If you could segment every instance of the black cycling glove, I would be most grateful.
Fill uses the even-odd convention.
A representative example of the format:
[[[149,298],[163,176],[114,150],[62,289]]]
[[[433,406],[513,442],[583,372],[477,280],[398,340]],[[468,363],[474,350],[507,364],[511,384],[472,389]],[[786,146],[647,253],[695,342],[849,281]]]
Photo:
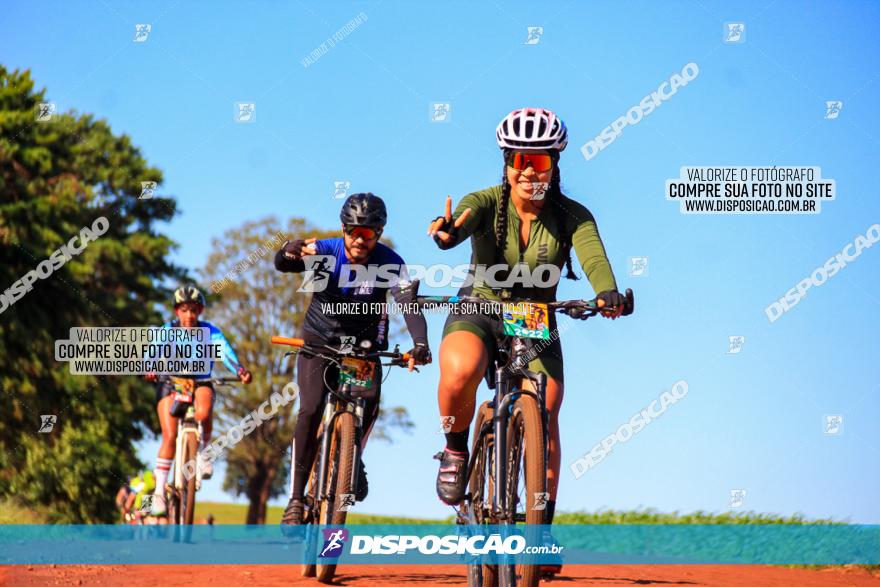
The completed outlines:
[[[288,241],[283,245],[282,250],[283,255],[288,259],[295,260],[299,260],[303,257],[302,251],[305,246],[305,239],[298,239],[293,241]]]
[[[620,314],[624,316],[632,314],[632,308],[627,306],[626,297],[616,290],[608,290],[598,294],[597,299],[603,300],[605,304],[605,307],[611,306],[616,307],[622,307],[622,313]]]
[[[432,354],[426,342],[416,342],[413,348],[408,352],[415,360],[416,364],[429,364],[432,360]]]
[[[447,233],[454,240],[459,229],[455,225],[455,217],[447,221],[445,216],[437,216],[432,222],[432,224],[442,219],[444,222],[437,230]],[[452,243],[444,243],[436,233],[433,237],[435,242],[441,250],[452,247]]]

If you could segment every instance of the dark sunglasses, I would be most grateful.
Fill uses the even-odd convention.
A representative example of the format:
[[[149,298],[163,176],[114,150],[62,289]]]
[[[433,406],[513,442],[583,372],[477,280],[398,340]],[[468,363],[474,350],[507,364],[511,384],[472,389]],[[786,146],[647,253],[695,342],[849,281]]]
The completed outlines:
[[[526,153],[514,151],[507,155],[506,164],[510,167],[522,171],[531,166],[535,172],[545,172],[551,170],[554,164],[553,159],[550,155],[544,154]]]
[[[382,230],[367,226],[349,225],[344,225],[343,230],[346,235],[354,239],[361,238],[366,241],[377,239],[382,234]]]

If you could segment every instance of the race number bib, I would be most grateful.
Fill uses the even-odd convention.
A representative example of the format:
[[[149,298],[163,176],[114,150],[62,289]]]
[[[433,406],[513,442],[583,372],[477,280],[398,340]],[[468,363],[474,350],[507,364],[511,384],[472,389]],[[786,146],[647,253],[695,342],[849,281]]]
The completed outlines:
[[[376,363],[364,360],[352,358],[343,358],[341,367],[339,371],[339,384],[350,384],[355,387],[368,388],[372,387],[375,371]]]
[[[539,303],[525,303],[505,304],[503,311],[503,330],[504,334],[521,338],[530,338],[546,340],[550,338],[549,316],[547,305]]]
[[[174,378],[173,376],[172,381],[174,388],[173,400],[177,402],[186,403],[192,403],[195,384],[194,380],[183,378]]]

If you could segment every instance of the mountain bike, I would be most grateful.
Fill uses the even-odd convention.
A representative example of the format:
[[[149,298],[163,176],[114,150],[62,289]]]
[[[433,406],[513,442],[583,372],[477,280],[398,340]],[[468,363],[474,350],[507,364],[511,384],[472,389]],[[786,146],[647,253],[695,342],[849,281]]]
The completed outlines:
[[[363,432],[362,426],[365,402],[376,392],[375,371],[376,365],[407,367],[411,356],[407,353],[401,353],[397,344],[392,352],[370,351],[371,343],[364,340],[358,348],[353,346],[337,348],[326,345],[308,344],[303,339],[272,336],[271,343],[295,347],[284,356],[302,353],[331,362],[324,372],[325,392],[323,417],[315,441],[318,447],[305,492],[303,524],[307,526],[305,542],[305,557],[301,572],[304,577],[316,576],[319,582],[330,582],[335,575],[336,563],[321,562],[321,553],[317,552],[318,540],[313,525],[340,526],[345,524],[348,509],[355,504],[355,496],[358,491],[358,464],[360,460]],[[332,365],[339,369],[338,382],[327,382],[327,373]],[[381,359],[391,360],[381,364]]]
[[[240,383],[239,378],[215,378],[208,380],[196,380],[189,377],[161,376],[156,379],[161,384],[171,384],[174,388],[172,395],[182,414],[177,419],[177,432],[173,462],[174,471],[171,484],[166,486],[166,504],[168,504],[168,517],[175,525],[192,525],[194,521],[195,495],[201,486],[202,478],[197,456],[203,433],[202,426],[195,418],[194,394],[197,383],[212,383],[215,388],[234,383]]]
[[[581,310],[585,318],[616,309],[601,306],[598,300],[573,300],[538,303],[527,300],[504,300],[497,302],[474,296],[417,296],[417,302],[423,306],[440,304],[452,307],[473,304],[487,313],[499,316],[501,329],[496,335],[497,349],[485,378],[494,392],[493,399],[482,403],[477,411],[472,448],[467,468],[467,492],[461,505],[456,511],[457,524],[514,526],[518,523],[526,523],[529,544],[541,539],[537,527],[545,523],[544,512],[548,498],[546,470],[549,454],[547,441],[549,421],[545,398],[547,375],[526,369],[535,354],[534,348],[550,338],[549,313]],[[468,565],[468,586],[537,586],[541,577],[540,565],[531,563],[529,557],[521,565],[476,563]],[[631,312],[634,307],[633,291],[627,288],[625,295],[625,308]]]

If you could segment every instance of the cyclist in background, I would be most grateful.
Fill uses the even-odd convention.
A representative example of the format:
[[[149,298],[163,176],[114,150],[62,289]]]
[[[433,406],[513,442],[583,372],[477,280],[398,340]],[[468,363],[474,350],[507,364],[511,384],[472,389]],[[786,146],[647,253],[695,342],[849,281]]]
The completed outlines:
[[[144,497],[153,493],[155,489],[155,478],[153,472],[147,470],[142,472],[138,475],[130,479],[128,483],[119,490],[116,497],[116,503],[121,512],[122,520],[126,522],[132,520],[134,516],[143,517],[141,510],[143,503]]]
[[[206,307],[205,296],[194,286],[181,286],[173,293],[174,309],[177,319],[162,325],[168,329],[178,327],[192,328],[196,327],[209,328],[211,343],[223,345],[223,364],[246,384],[252,380],[251,373],[241,365],[235,352],[223,333],[218,327],[209,322],[197,319]],[[156,384],[157,411],[162,431],[162,442],[158,451],[155,472],[155,488],[151,514],[155,516],[166,516],[165,488],[175,451],[175,444],[177,433],[177,419],[169,413],[173,402],[172,394],[175,388],[169,383]],[[207,446],[211,436],[214,391],[209,374],[195,376],[195,418],[202,426],[202,442],[198,457],[198,464],[203,479],[209,479],[213,473],[213,464],[203,456],[203,451]],[[149,374],[145,377],[152,382],[156,380],[156,374]],[[213,360],[209,369],[213,372]]]
[[[473,265],[505,264],[510,267],[524,262],[531,271],[541,264],[566,265],[568,279],[577,279],[572,269],[571,248],[576,250],[582,268],[599,298],[607,305],[622,308],[625,298],[619,292],[592,214],[585,206],[562,194],[558,164],[560,153],[567,145],[567,130],[562,120],[550,111],[538,108],[514,110],[502,120],[496,130],[497,142],[502,151],[504,162],[502,184],[465,195],[452,215],[448,198],[446,215],[433,220],[428,230],[441,250],[449,249],[471,238]],[[457,504],[463,499],[467,473],[469,428],[475,411],[475,393],[496,349],[495,335],[500,329],[499,319],[485,315],[450,314],[445,325],[440,352],[440,378],[438,397],[441,417],[455,416],[455,420],[446,436],[446,448],[436,457],[441,461],[436,484],[437,495],[447,504]],[[561,457],[558,417],[563,397],[563,361],[561,343],[557,337],[528,364],[530,370],[547,374],[546,403],[549,418],[546,523],[551,525],[555,512]],[[558,281],[551,286],[538,287],[521,284],[502,289],[479,283],[459,292],[496,301],[505,297],[543,301],[556,300]],[[551,330],[556,328],[555,314],[548,315]],[[616,318],[623,311],[619,309],[606,317]],[[572,317],[583,318],[583,311],[574,311]]]
[[[325,258],[320,259],[326,273],[318,276],[317,264],[311,267],[314,292],[304,320],[302,336],[308,343],[319,345],[339,345],[344,337],[355,337],[357,343],[366,340],[373,344],[372,350],[386,350],[388,346],[388,314],[374,309],[381,307],[390,292],[397,303],[406,304],[413,300],[403,259],[393,250],[379,241],[387,220],[387,211],[382,199],[371,193],[357,193],[348,197],[341,209],[343,237],[321,240],[312,239],[287,241],[275,256],[275,266],[278,271],[299,273],[306,270],[305,259],[311,255],[328,255],[336,260],[332,271],[327,265]],[[308,475],[316,453],[315,439],[321,418],[326,384],[335,385],[335,378],[325,384],[324,373],[330,362],[301,354],[296,361],[300,403],[293,444],[290,499],[281,524],[301,524],[303,516],[303,497]],[[428,345],[426,320],[420,312],[404,312],[404,318],[413,342],[411,366],[431,362],[431,353]],[[340,278],[347,265],[382,267],[391,271],[390,280],[340,285]],[[362,449],[365,445],[378,413],[381,388],[381,366],[377,366],[374,377],[375,397],[367,400],[364,411]],[[358,464],[357,502],[366,498],[368,490],[365,468],[361,460]],[[356,304],[360,312],[324,310],[338,302]]]

